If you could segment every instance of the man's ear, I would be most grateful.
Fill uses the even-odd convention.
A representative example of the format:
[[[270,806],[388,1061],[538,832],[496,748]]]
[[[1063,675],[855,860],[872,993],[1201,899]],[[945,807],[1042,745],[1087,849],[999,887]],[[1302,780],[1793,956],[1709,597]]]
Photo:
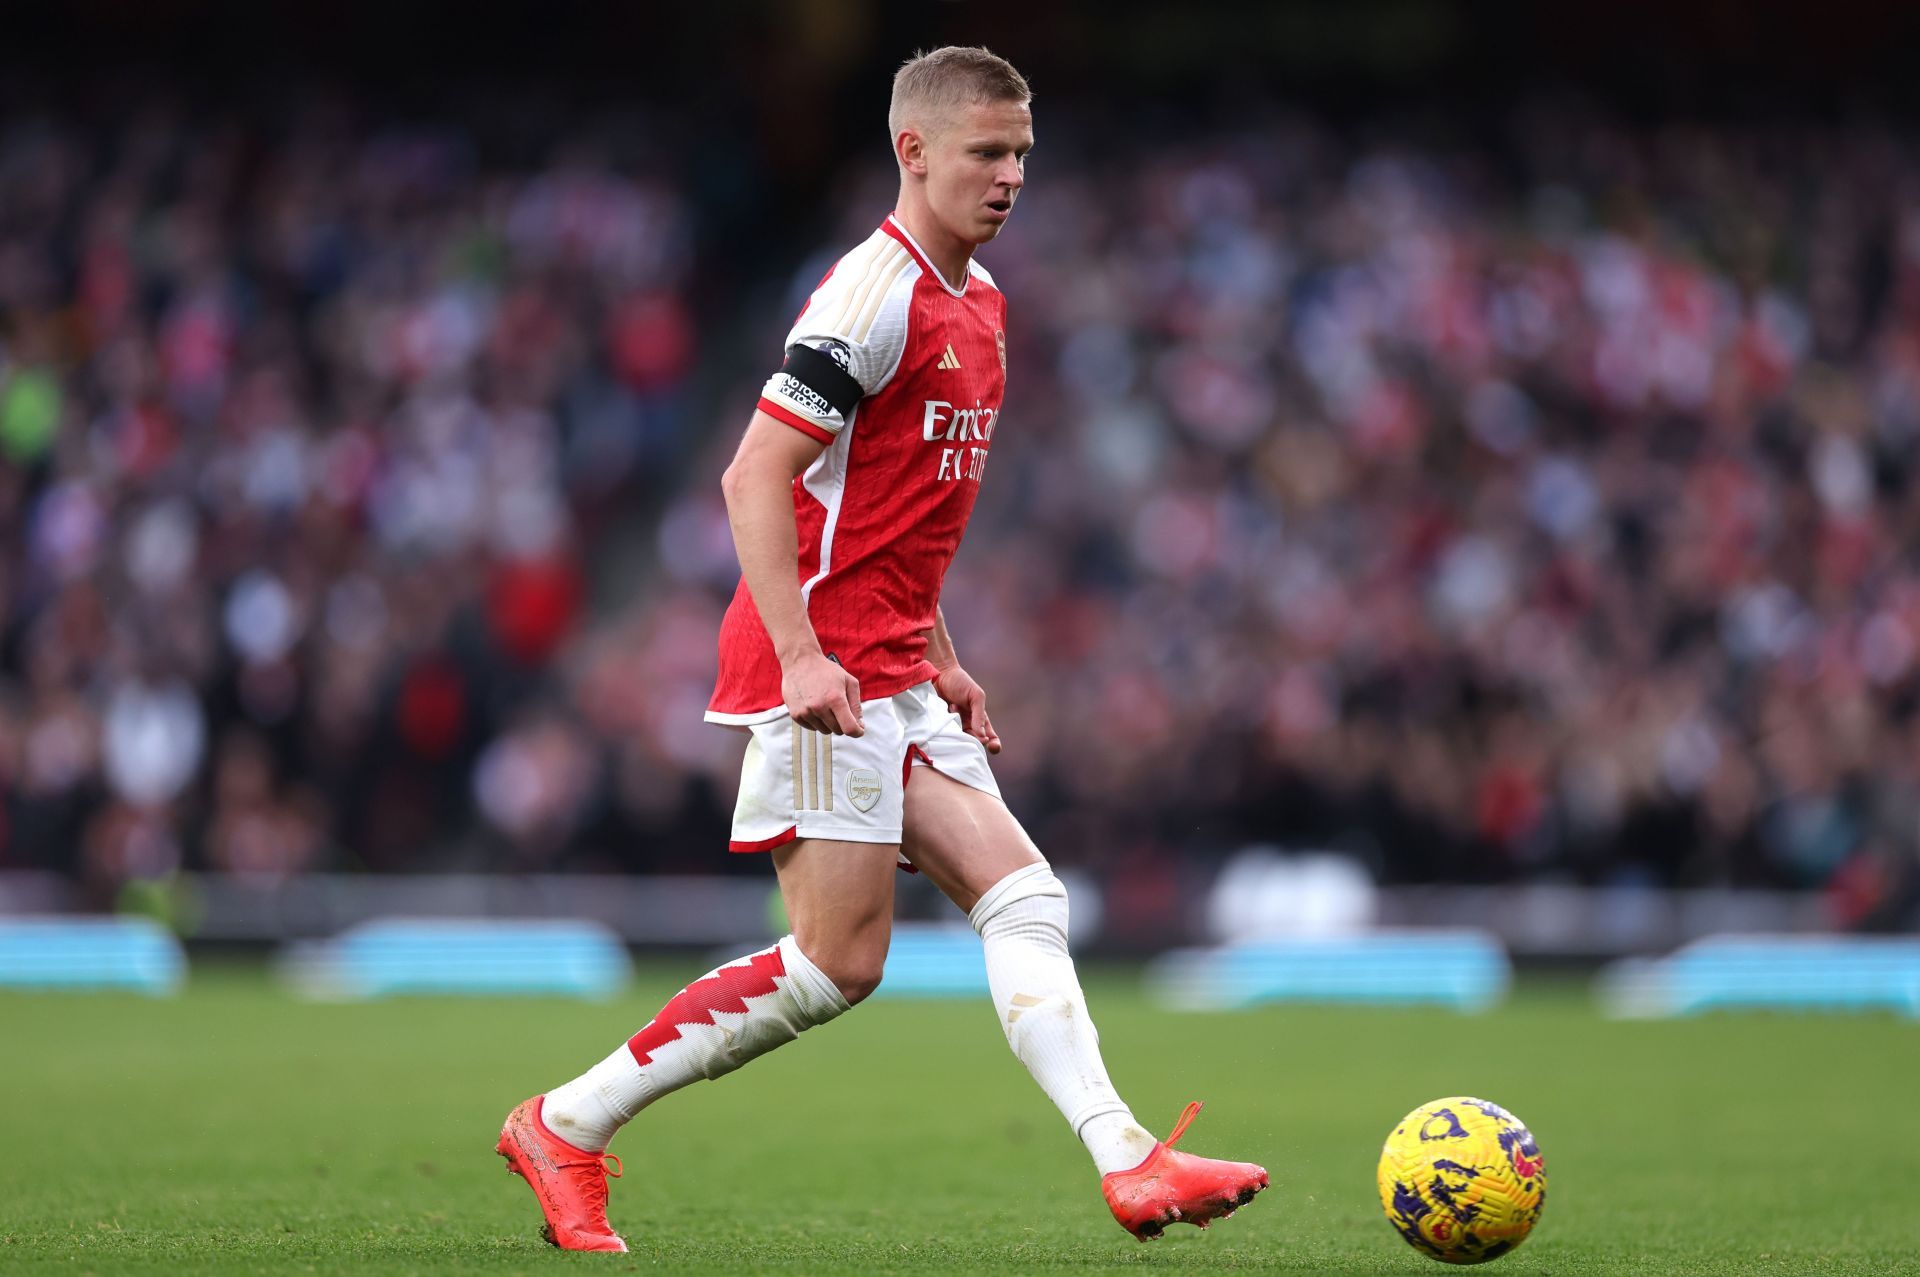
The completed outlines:
[[[917,129],[909,127],[901,130],[895,140],[896,157],[903,170],[918,177],[925,177],[927,169],[925,140]]]

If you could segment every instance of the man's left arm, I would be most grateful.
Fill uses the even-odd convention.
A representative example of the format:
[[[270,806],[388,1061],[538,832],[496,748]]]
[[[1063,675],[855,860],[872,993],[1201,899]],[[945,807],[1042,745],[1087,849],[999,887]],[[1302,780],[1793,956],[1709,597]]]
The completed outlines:
[[[991,754],[999,753],[1003,745],[986,712],[986,693],[960,664],[944,619],[944,612],[937,607],[935,623],[928,633],[927,659],[938,671],[934,684],[936,692],[961,718],[964,730],[982,742]]]

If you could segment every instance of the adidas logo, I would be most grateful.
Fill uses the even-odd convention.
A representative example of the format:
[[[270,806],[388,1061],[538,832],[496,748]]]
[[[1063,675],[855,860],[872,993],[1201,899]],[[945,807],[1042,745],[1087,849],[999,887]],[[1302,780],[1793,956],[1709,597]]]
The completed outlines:
[[[961,364],[950,343],[946,347],[945,351],[937,366],[943,370],[956,370],[961,368]]]

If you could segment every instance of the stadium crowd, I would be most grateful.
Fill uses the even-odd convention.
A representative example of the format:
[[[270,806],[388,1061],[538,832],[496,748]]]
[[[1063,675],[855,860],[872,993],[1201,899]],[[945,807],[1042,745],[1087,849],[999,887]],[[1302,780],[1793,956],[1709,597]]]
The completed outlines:
[[[1920,833],[1920,166],[1910,144],[1873,128],[1627,127],[1544,107],[1471,144],[1406,129],[1348,135],[1282,110],[1213,135],[1086,146],[1073,108],[1048,104],[1020,211],[983,257],[1010,298],[1008,411],[945,602],[961,657],[990,692],[1006,793],[1053,860],[1100,874],[1116,921],[1186,894],[1193,869],[1251,841],[1348,849],[1388,882],[1546,880],[1827,887],[1843,920],[1868,925],[1912,904]],[[801,296],[889,207],[890,173],[851,176],[814,258],[732,316],[693,303],[702,212],[692,173],[609,162],[580,146],[518,169],[484,164],[460,131],[258,130],[157,116],[108,135],[39,119],[0,132],[0,783],[6,795],[0,863],[71,870],[103,894],[183,866],[278,876],[315,868],[552,867],[729,870],[724,831],[743,738],[702,724],[718,619],[737,574],[716,480]]]

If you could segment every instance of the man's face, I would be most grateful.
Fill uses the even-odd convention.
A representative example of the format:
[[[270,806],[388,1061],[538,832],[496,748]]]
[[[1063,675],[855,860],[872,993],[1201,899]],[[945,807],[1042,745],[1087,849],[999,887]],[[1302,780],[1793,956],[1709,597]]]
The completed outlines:
[[[971,103],[925,141],[926,194],[932,213],[951,234],[968,243],[982,244],[995,238],[1006,221],[1023,183],[1024,160],[1034,141],[1031,110],[1024,102]]]

